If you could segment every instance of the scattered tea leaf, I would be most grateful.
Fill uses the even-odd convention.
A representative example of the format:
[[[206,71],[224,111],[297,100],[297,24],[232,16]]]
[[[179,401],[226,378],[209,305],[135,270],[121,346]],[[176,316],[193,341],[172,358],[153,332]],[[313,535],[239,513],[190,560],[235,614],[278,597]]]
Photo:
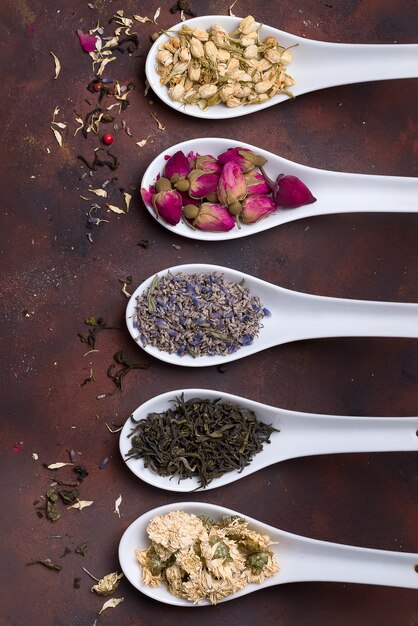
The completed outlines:
[[[122,502],[122,497],[123,496],[119,495],[115,502],[115,507],[114,511],[118,516],[120,519],[120,513],[119,508]]]
[[[65,558],[64,557],[71,553],[71,548],[70,550],[67,546],[66,548],[65,546],[63,554],[59,557],[61,558]]]
[[[54,463],[47,466],[47,469],[54,470],[56,470],[69,465],[73,465],[73,463],[63,462],[56,462],[58,463]]]
[[[58,571],[59,571],[63,568],[59,565],[55,564],[48,558],[46,559],[41,559],[32,561],[26,564],[27,565],[41,564],[48,568],[48,569],[52,569]]]
[[[75,589],[79,589],[80,587],[81,578],[79,577],[75,577],[73,581],[73,586]]]
[[[113,598],[105,602],[102,607],[98,614],[100,614],[109,608],[114,608],[119,604],[124,601],[124,600],[123,596],[122,598]]]
[[[79,554],[83,556],[86,556],[88,551],[88,547],[87,542],[86,542],[79,544],[75,549],[75,553]]]
[[[62,147],[62,136],[59,131],[58,131],[54,128],[52,126],[50,127],[53,132],[54,136],[60,147]]]
[[[150,111],[150,114],[157,123],[158,127],[158,128],[160,131],[164,131],[166,128],[158,119],[156,115],[153,111]]]
[[[125,211],[114,205],[109,204],[105,205],[113,212],[119,214],[124,214],[125,212]]]
[[[88,501],[76,500],[78,501],[74,504],[66,508],[70,509],[72,508],[81,510],[84,508],[91,506],[94,502],[95,501]]]
[[[149,365],[140,364],[132,363],[122,350],[114,355],[114,359],[116,363],[122,366],[117,372],[113,373],[114,368],[116,367],[115,363],[110,365],[107,372],[107,376],[114,382],[115,388],[112,393],[119,389],[119,390],[123,391],[123,380],[126,375],[131,371],[137,369],[148,369]]]
[[[47,495],[46,506],[46,515],[49,520],[53,522],[58,520],[60,518],[60,514],[57,503],[58,495],[57,491],[53,488],[48,490]]]

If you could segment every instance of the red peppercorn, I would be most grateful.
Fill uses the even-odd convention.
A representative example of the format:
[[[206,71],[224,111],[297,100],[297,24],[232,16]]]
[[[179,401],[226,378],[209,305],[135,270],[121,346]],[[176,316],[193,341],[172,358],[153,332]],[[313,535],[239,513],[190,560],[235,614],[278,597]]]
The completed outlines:
[[[114,136],[111,133],[107,133],[103,135],[102,139],[103,143],[107,145],[111,145],[112,144],[114,140]]]
[[[92,87],[94,91],[100,91],[102,87],[102,83],[98,81],[94,81],[96,82],[93,82]]]

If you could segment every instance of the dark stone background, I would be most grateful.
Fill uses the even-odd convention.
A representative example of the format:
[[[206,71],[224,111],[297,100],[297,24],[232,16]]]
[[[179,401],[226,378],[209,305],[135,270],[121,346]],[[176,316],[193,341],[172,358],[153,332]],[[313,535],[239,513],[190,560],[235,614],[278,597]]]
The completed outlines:
[[[81,152],[88,156],[99,145],[95,137],[74,136],[74,110],[84,115],[88,111],[86,86],[93,76],[90,61],[80,47],[74,30],[92,28],[98,16],[103,24],[118,10],[152,16],[159,3],[94,0],[95,10],[79,0],[7,0],[0,5],[2,89],[2,284],[1,467],[2,491],[1,626],[93,626],[103,600],[89,592],[92,581],[81,569],[82,565],[99,577],[118,568],[117,546],[124,529],[140,514],[159,505],[185,499],[143,484],[125,468],[118,451],[118,436],[107,431],[104,423],[122,423],[137,406],[154,395],[180,387],[212,387],[292,410],[353,415],[407,416],[417,414],[417,342],[409,339],[338,339],[306,341],[278,347],[231,364],[223,375],[215,368],[188,370],[154,361],[135,346],[124,327],[125,298],[119,280],[131,274],[134,287],[151,274],[174,264],[201,261],[227,265],[295,290],[337,297],[417,302],[417,215],[340,215],[302,220],[231,243],[197,243],[170,234],[147,215],[137,192],[143,172],[154,156],[178,141],[199,136],[226,136],[258,145],[297,162],[326,169],[413,177],[415,169],[417,80],[390,81],[339,87],[308,95],[247,117],[214,122],[189,118],[155,101],[152,108],[167,128],[160,133],[148,112],[143,68],[153,25],[135,25],[141,39],[139,57],[120,57],[104,74],[137,85],[125,116],[134,138],[120,131],[113,148],[123,162],[117,173],[120,185],[135,195],[128,215],[105,214],[110,222],[92,230],[93,245],[86,239],[86,202],[80,199],[90,182],[76,156]],[[190,497],[228,506],[280,528],[321,539],[377,548],[418,552],[417,455],[412,453],[328,456],[295,460],[273,466],[225,488]],[[216,607],[190,611],[157,604],[123,581],[116,595],[126,600],[100,617],[97,624],[149,625],[154,624],[270,624],[285,626],[342,625],[417,626],[417,591],[390,588],[318,583],[277,586]],[[316,0],[257,2],[239,0],[233,11],[308,38],[357,43],[410,43],[416,41],[416,3],[404,0]],[[43,464],[67,460],[71,448],[90,472],[80,489],[82,499],[94,500],[93,506],[80,512],[64,509],[56,524],[37,517],[34,502],[44,496],[49,484]],[[97,396],[113,389],[105,373],[114,353],[122,348],[136,361],[150,364],[150,370],[130,373],[124,391],[97,401]],[[84,318],[93,314],[122,329],[99,334],[97,352],[83,357],[88,348],[77,339],[77,332],[85,332]],[[54,106],[61,106],[59,120],[69,123],[61,150],[51,135],[50,122]],[[194,0],[192,7],[200,14],[227,14],[229,2]],[[47,557],[64,566],[59,573],[26,562]],[[167,3],[161,3],[160,29],[175,23]],[[61,59],[62,71],[55,81],[50,49]],[[89,542],[85,558],[72,551],[82,541]],[[97,188],[109,175],[107,170],[94,175],[93,184]],[[63,479],[74,477],[70,467],[53,474]],[[122,494],[121,519],[114,512],[114,501]],[[96,382],[80,386],[92,367]],[[148,251],[136,245],[142,238],[151,241]],[[134,142],[152,136],[141,151]],[[72,588],[75,576],[81,577],[81,589]],[[97,467],[105,456],[110,460],[104,470]],[[24,442],[20,453],[12,450],[18,442]],[[60,559],[66,545],[72,553]]]

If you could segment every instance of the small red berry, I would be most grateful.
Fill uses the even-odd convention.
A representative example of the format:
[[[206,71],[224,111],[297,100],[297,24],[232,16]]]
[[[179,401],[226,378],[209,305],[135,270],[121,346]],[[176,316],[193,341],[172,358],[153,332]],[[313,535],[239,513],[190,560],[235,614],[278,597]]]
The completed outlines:
[[[102,139],[103,143],[107,145],[111,145],[112,144],[114,140],[114,136],[111,133],[107,133],[103,135]]]
[[[94,91],[100,91],[102,87],[102,83],[98,81],[94,81],[96,82],[93,82],[92,87]]]

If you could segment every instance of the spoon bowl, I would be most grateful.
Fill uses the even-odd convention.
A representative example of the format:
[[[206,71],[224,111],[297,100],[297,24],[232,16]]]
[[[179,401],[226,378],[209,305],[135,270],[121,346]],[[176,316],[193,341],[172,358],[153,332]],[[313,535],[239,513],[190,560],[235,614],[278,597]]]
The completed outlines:
[[[418,451],[418,417],[358,417],[323,415],[298,412],[278,408],[227,393],[208,389],[185,389],[167,392],[152,398],[136,409],[132,416],[136,422],[145,419],[149,413],[161,413],[172,407],[174,399],[183,395],[185,401],[196,398],[232,403],[255,412],[258,419],[276,428],[280,432],[273,432],[270,438],[271,443],[263,445],[263,450],[255,455],[250,464],[241,471],[230,471],[212,481],[204,490],[220,487],[245,477],[265,467],[288,459],[306,456],[351,452]],[[193,477],[179,481],[176,477],[163,477],[146,467],[143,459],[125,459],[131,447],[130,435],[135,425],[129,418],[121,431],[119,443],[121,455],[129,469],[139,478],[155,487],[176,492],[189,492],[199,490],[199,481],[197,477]]]
[[[417,77],[418,44],[351,44],[316,41],[293,35],[267,25],[261,25],[260,40],[270,36],[276,38],[280,45],[286,48],[292,47],[292,61],[289,65],[289,73],[297,82],[290,90],[295,97],[305,93],[339,85],[377,80]],[[264,103],[230,108],[222,104],[210,107],[203,111],[196,105],[187,105],[171,100],[166,86],[160,84],[160,78],[156,71],[156,57],[159,45],[174,35],[171,31],[176,31],[185,26],[192,28],[210,29],[214,24],[220,24],[228,33],[237,29],[242,18],[219,15],[209,15],[190,19],[172,26],[169,33],[161,35],[151,47],[147,57],[145,69],[148,82],[153,91],[164,103],[178,111],[191,116],[206,119],[228,119],[250,114],[290,99],[287,95],[278,94]]]
[[[279,225],[296,220],[319,215],[353,212],[417,212],[418,178],[406,177],[367,175],[329,171],[310,167],[293,162],[250,144],[223,138],[199,138],[180,143],[166,149],[152,161],[143,176],[141,187],[147,190],[164,171],[167,155],[171,156],[178,151],[183,151],[186,155],[190,152],[201,154],[210,154],[217,157],[229,148],[239,147],[251,150],[268,160],[264,168],[268,176],[274,180],[282,173],[300,178],[309,188],[317,199],[314,203],[292,209],[279,209],[268,217],[253,224],[242,224],[240,229],[236,227],[226,232],[211,232],[194,229],[182,220],[175,227],[157,217],[152,204],[144,200],[145,205],[152,217],[168,230],[174,233],[188,238],[205,241],[219,241],[236,239],[261,232]]]
[[[252,294],[259,297],[263,305],[271,312],[271,316],[262,318],[262,328],[251,344],[243,346],[230,355],[202,356],[193,357],[188,354],[180,356],[175,353],[164,352],[149,344],[143,346],[136,325],[136,311],[137,299],[152,283],[154,276],[149,277],[133,293],[128,303],[126,313],[126,321],[129,332],[138,345],[151,355],[170,364],[194,367],[214,366],[230,362],[274,346],[297,340],[330,337],[418,337],[418,304],[386,302],[376,302],[318,296],[285,289],[239,271],[224,267],[208,264],[186,264],[169,268],[158,273],[159,276],[169,273],[195,274],[222,272],[227,281],[238,283],[243,281]]]
[[[146,547],[150,542],[145,528],[156,515],[164,515],[173,511],[183,511],[190,514],[209,516],[217,520],[226,515],[237,515],[245,518],[251,528],[262,534],[267,534],[272,542],[278,542],[271,547],[281,568],[278,573],[259,584],[251,584],[228,597],[224,601],[232,600],[261,589],[275,585],[294,582],[319,581],[371,584],[418,589],[418,554],[395,552],[357,547],[321,541],[296,535],[273,527],[235,511],[224,507],[202,502],[183,502],[162,506],[143,514],[130,525],[122,536],[119,546],[119,560],[123,572],[134,587],[146,595],[158,601],[176,606],[191,607],[208,605],[208,600],[197,605],[170,594],[164,583],[159,587],[148,587],[142,581],[140,568],[135,556],[136,549]]]

